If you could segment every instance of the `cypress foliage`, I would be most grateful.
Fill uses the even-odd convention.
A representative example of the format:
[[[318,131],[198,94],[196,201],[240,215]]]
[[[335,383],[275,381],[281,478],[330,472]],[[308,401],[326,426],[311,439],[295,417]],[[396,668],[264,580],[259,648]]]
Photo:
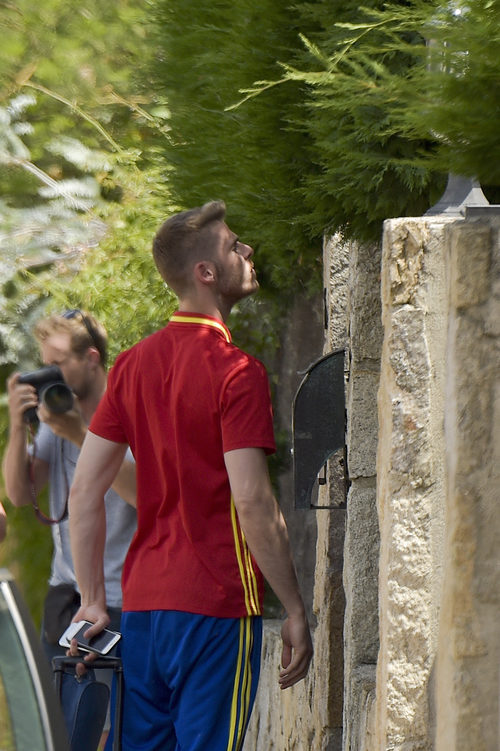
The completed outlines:
[[[284,294],[318,285],[321,266],[321,232],[305,232],[299,221],[301,196],[299,190],[303,177],[311,168],[307,133],[288,127],[304,96],[302,84],[291,82],[283,87],[272,87],[242,107],[230,109],[241,97],[239,92],[257,81],[282,76],[278,60],[288,59],[298,44],[298,15],[292,6],[282,0],[221,0],[204,6],[201,12],[198,0],[156,0],[154,16],[158,55],[153,72],[158,91],[167,101],[170,112],[171,138],[165,149],[166,160],[174,167],[169,180],[173,197],[181,209],[217,198],[225,199],[228,207],[228,222],[257,252],[259,278],[263,287],[279,288]]]
[[[309,289],[320,281],[320,242],[324,231],[342,229],[345,234],[363,239],[379,239],[384,217],[422,213],[438,195],[445,178],[433,174],[429,166],[414,162],[415,154],[433,152],[434,138],[392,131],[387,127],[399,94],[392,81],[404,80],[412,66],[420,61],[422,37],[413,31],[392,51],[380,48],[383,33],[371,33],[369,47],[360,50],[363,58],[350,61],[338,52],[358,45],[359,30],[350,31],[339,25],[360,20],[358,3],[327,0],[294,4],[262,0],[257,4],[244,0],[219,0],[200,13],[196,0],[157,0],[153,3],[159,52],[153,74],[170,110],[171,139],[164,153],[174,168],[170,179],[174,198],[182,208],[217,197],[227,200],[229,211],[228,220],[259,250],[258,261],[263,283],[286,294],[300,286]],[[383,3],[373,0],[364,12],[380,11]],[[390,76],[392,86],[384,88]]]
[[[426,19],[426,37],[434,40],[428,67],[416,70],[413,84],[420,96],[409,101],[408,109],[401,112],[401,120],[416,132],[432,132],[439,144],[437,166],[459,174],[477,177],[484,186],[500,186],[500,77],[499,72],[500,50],[500,0],[468,0],[434,9],[431,17]]]
[[[362,8],[355,1],[313,0],[292,5],[285,1],[250,3],[246,0],[218,1],[201,13],[195,0],[155,0],[160,57],[153,73],[171,109],[172,140],[165,154],[174,167],[172,186],[179,205],[187,206],[218,196],[228,200],[231,221],[260,248],[259,266],[265,261],[265,281],[286,291],[317,278],[319,239],[324,231],[340,229],[348,236],[364,240],[379,240],[383,220],[390,216],[421,215],[441,196],[448,171],[480,178],[484,185],[500,185],[498,127],[500,119],[498,61],[500,57],[499,0],[441,3],[436,0],[407,0],[387,4],[379,0],[368,0]]]
[[[388,217],[423,214],[438,196],[445,182],[433,161],[437,143],[427,129],[413,131],[394,121],[395,113],[406,107],[414,94],[410,83],[413,71],[426,65],[426,44],[419,21],[407,23],[407,4],[401,3],[389,9],[376,2],[362,9],[348,5],[339,14],[325,3],[314,9],[322,28],[320,32],[302,36],[303,52],[297,52],[293,64],[285,64],[285,79],[299,81],[307,85],[307,95],[298,121],[312,139],[311,157],[318,170],[308,172],[303,185],[304,204],[308,212],[303,221],[314,229],[341,230],[348,236],[363,240],[379,240],[383,220]],[[308,4],[303,12],[307,15],[314,10]],[[427,16],[422,12],[420,21]]]
[[[338,23],[318,36],[318,45],[304,38],[306,51],[295,68],[287,65],[285,78],[305,82],[310,86],[304,122],[315,143],[314,158],[321,168],[319,175],[307,177],[304,194],[305,204],[311,208],[312,227],[324,225],[329,213],[330,226],[343,228],[348,234],[368,239],[377,233],[384,217],[423,213],[437,198],[444,186],[444,176],[448,171],[480,179],[484,185],[500,185],[498,126],[500,119],[500,81],[498,74],[500,15],[497,1],[472,0],[465,8],[458,3],[442,6],[438,2],[411,2],[361,9],[357,23]]]

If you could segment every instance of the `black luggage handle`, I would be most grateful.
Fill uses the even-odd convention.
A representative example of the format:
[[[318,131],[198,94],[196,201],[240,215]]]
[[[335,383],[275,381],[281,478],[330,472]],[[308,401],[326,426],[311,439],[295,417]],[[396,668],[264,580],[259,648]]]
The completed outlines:
[[[98,657],[90,663],[85,663],[82,656],[77,657],[67,656],[57,656],[52,659],[52,664],[55,681],[55,688],[58,696],[60,696],[62,677],[65,668],[82,663],[90,669],[112,669],[117,675],[117,679],[115,683],[116,690],[115,701],[115,715],[113,745],[112,751],[121,751],[122,710],[123,698],[123,667],[121,658],[112,656],[108,657],[104,656]]]

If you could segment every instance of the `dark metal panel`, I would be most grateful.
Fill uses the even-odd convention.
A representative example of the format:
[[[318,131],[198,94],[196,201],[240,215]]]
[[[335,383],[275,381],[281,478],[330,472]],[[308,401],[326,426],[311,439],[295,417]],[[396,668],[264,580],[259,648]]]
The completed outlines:
[[[344,350],[337,350],[321,358],[310,366],[296,393],[293,406],[293,454],[295,505],[298,509],[311,508],[311,495],[317,475],[330,456],[345,445],[345,400],[344,377]]]

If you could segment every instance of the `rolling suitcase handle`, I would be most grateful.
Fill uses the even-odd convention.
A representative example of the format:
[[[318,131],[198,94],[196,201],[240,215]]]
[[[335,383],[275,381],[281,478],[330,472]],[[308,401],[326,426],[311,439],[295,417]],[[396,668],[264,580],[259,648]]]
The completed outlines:
[[[112,751],[121,751],[122,706],[123,702],[123,668],[121,658],[117,657],[106,657],[97,657],[88,667],[91,669],[112,669],[116,676],[116,680],[114,726],[114,734]],[[55,687],[57,695],[61,698],[62,682],[62,678],[65,668],[73,666],[83,662],[83,657],[58,656],[52,659],[52,663],[55,680]]]

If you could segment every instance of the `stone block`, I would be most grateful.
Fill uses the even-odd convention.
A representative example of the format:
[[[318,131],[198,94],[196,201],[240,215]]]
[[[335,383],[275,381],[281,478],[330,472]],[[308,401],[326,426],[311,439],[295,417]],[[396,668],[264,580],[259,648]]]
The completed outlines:
[[[392,433],[390,437],[390,457],[385,458],[390,462],[391,471],[389,477],[391,493],[406,487],[419,488],[432,486],[432,452],[436,447],[432,446],[427,424],[421,408],[417,401],[411,398],[403,399],[395,397],[392,401]]]
[[[378,428],[377,405],[377,394],[379,382],[379,372],[363,371],[356,369],[351,372],[347,393],[347,420],[348,470],[350,478],[374,476],[376,471],[376,461]]]
[[[423,310],[409,305],[404,305],[393,312],[391,329],[389,333],[389,347],[388,356],[393,371],[396,384],[402,391],[415,395],[418,400],[428,404],[429,398],[428,392],[431,369],[426,332],[426,317]]]
[[[381,353],[383,333],[381,317],[380,280],[381,249],[380,245],[355,245],[352,252],[349,279],[349,318],[350,344],[353,366],[366,359],[379,361]]]
[[[347,313],[349,297],[348,283],[349,275],[349,261],[353,243],[345,242],[338,232],[333,236],[325,238],[323,250],[323,270],[326,314],[325,351],[327,352],[346,347],[347,341]]]
[[[348,499],[348,513],[346,529],[344,583],[346,598],[346,672],[363,663],[375,663],[379,649],[378,630],[378,588],[379,538],[376,502],[376,490],[374,485],[355,480],[350,489]],[[349,673],[345,685],[350,686]]]
[[[451,301],[455,308],[465,308],[485,302],[489,296],[490,284],[491,228],[483,221],[474,221],[470,222],[457,223],[447,228],[449,233],[450,251],[450,279]]]
[[[374,743],[374,721],[376,668],[375,664],[361,664],[354,669],[350,677],[350,688],[353,699],[351,707],[345,746],[346,751],[371,751],[375,748]]]
[[[383,261],[387,271],[382,280],[383,302],[396,305],[413,304],[415,300],[415,291],[418,286],[424,258],[425,246],[428,239],[428,229],[426,223],[408,218],[407,220],[387,220],[384,224],[383,255]]]

